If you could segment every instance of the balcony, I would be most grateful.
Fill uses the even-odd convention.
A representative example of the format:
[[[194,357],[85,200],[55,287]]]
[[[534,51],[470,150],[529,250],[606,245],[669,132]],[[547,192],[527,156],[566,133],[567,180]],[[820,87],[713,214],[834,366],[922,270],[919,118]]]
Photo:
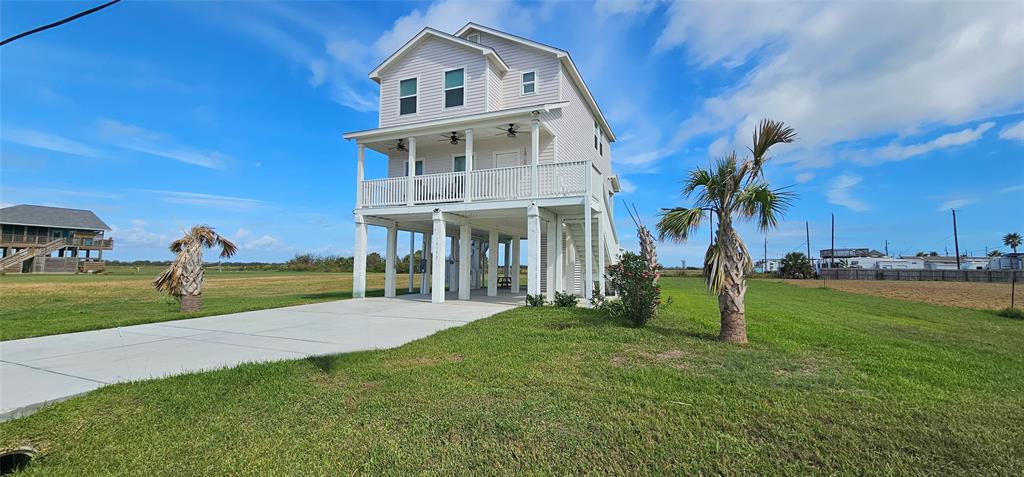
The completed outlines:
[[[45,245],[61,237],[51,237],[44,235],[14,234],[0,234],[0,246],[11,247],[36,247]],[[112,250],[113,246],[113,239],[96,238],[88,237],[64,237],[64,246],[95,250]]]
[[[411,181],[407,176],[365,180],[360,183],[358,208],[374,208],[445,203],[499,201],[539,198],[582,197],[590,193],[600,198],[602,187],[602,177],[590,161],[540,164],[536,166],[536,187],[534,187],[534,166],[530,165],[476,170],[469,172],[449,172],[414,176]],[[411,182],[412,191],[411,198],[409,192]]]

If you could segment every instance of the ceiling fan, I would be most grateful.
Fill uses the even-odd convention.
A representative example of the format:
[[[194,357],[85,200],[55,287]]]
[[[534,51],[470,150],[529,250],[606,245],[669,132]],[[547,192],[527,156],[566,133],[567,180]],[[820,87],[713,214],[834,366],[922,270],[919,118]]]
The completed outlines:
[[[458,145],[460,140],[464,137],[456,132],[454,130],[450,135],[444,134],[440,135],[445,139],[439,139],[438,142],[447,142],[453,145]]]
[[[495,135],[496,136],[501,136],[503,135],[509,138],[513,138],[517,137],[517,134],[530,134],[524,131],[520,132],[519,130],[520,126],[509,122],[507,129],[506,127],[497,127],[498,131],[499,130],[503,132]]]
[[[398,151],[402,152],[407,151],[407,146],[403,143],[403,139],[398,139],[398,140],[395,146],[389,147],[388,149],[392,151]]]

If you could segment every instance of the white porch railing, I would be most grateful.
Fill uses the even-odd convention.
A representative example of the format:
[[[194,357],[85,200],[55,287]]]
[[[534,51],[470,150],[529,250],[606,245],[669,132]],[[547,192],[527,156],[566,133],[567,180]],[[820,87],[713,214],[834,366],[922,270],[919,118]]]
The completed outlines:
[[[413,181],[413,204],[427,204],[466,201],[467,180],[471,194],[470,201],[488,201],[526,199],[533,197],[532,186],[532,165],[476,170],[469,172],[451,172],[416,176]],[[588,181],[594,181],[599,191],[602,178],[590,161],[569,162],[541,164],[537,166],[538,188],[537,197],[561,197],[582,196],[586,194]],[[408,177],[393,177],[383,179],[363,180],[360,185],[360,206],[365,208],[399,206],[407,204]]]

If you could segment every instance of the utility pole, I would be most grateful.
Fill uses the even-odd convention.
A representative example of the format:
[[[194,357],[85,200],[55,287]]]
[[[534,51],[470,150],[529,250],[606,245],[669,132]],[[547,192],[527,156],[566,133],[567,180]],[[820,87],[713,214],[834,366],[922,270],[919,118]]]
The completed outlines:
[[[885,254],[887,258],[889,256],[888,241],[886,238],[885,243]]]
[[[809,236],[809,222],[805,221],[806,244],[807,257],[813,268],[813,260],[811,256],[811,248]]]
[[[835,219],[834,212],[831,216],[831,243],[830,264],[830,268],[834,270],[835,246]]]
[[[764,255],[763,268],[763,272],[766,273],[768,272],[767,251],[767,238],[765,235],[764,244]]]
[[[955,209],[951,209],[952,213],[954,238],[956,258],[957,270],[961,270],[961,263],[958,242],[957,227]]]

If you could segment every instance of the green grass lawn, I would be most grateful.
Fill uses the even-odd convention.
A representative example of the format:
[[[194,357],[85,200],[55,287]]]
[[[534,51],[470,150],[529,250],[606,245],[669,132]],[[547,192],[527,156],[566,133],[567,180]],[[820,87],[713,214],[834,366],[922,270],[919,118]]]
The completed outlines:
[[[747,304],[751,344],[745,346],[716,343],[717,307],[696,279],[663,279],[664,292],[674,302],[646,328],[638,329],[607,321],[591,310],[520,308],[390,350],[257,365],[146,382],[114,385],[0,426],[1,445],[32,444],[42,452],[27,474],[66,475],[117,474],[145,475],[556,474],[779,474],[1022,475],[1024,466],[1024,323],[983,312],[757,281],[751,282]]]
[[[138,270],[127,267],[112,267],[109,273],[97,275],[70,275],[20,274],[0,276],[0,294],[2,301],[0,308],[0,340],[7,340],[204,316],[342,299],[351,297],[352,275],[348,273],[220,271],[213,265],[206,270],[203,311],[191,313],[180,313],[177,300],[153,290],[151,282],[161,271],[162,267],[143,267]],[[368,274],[367,285],[371,296],[383,294],[383,274]]]

